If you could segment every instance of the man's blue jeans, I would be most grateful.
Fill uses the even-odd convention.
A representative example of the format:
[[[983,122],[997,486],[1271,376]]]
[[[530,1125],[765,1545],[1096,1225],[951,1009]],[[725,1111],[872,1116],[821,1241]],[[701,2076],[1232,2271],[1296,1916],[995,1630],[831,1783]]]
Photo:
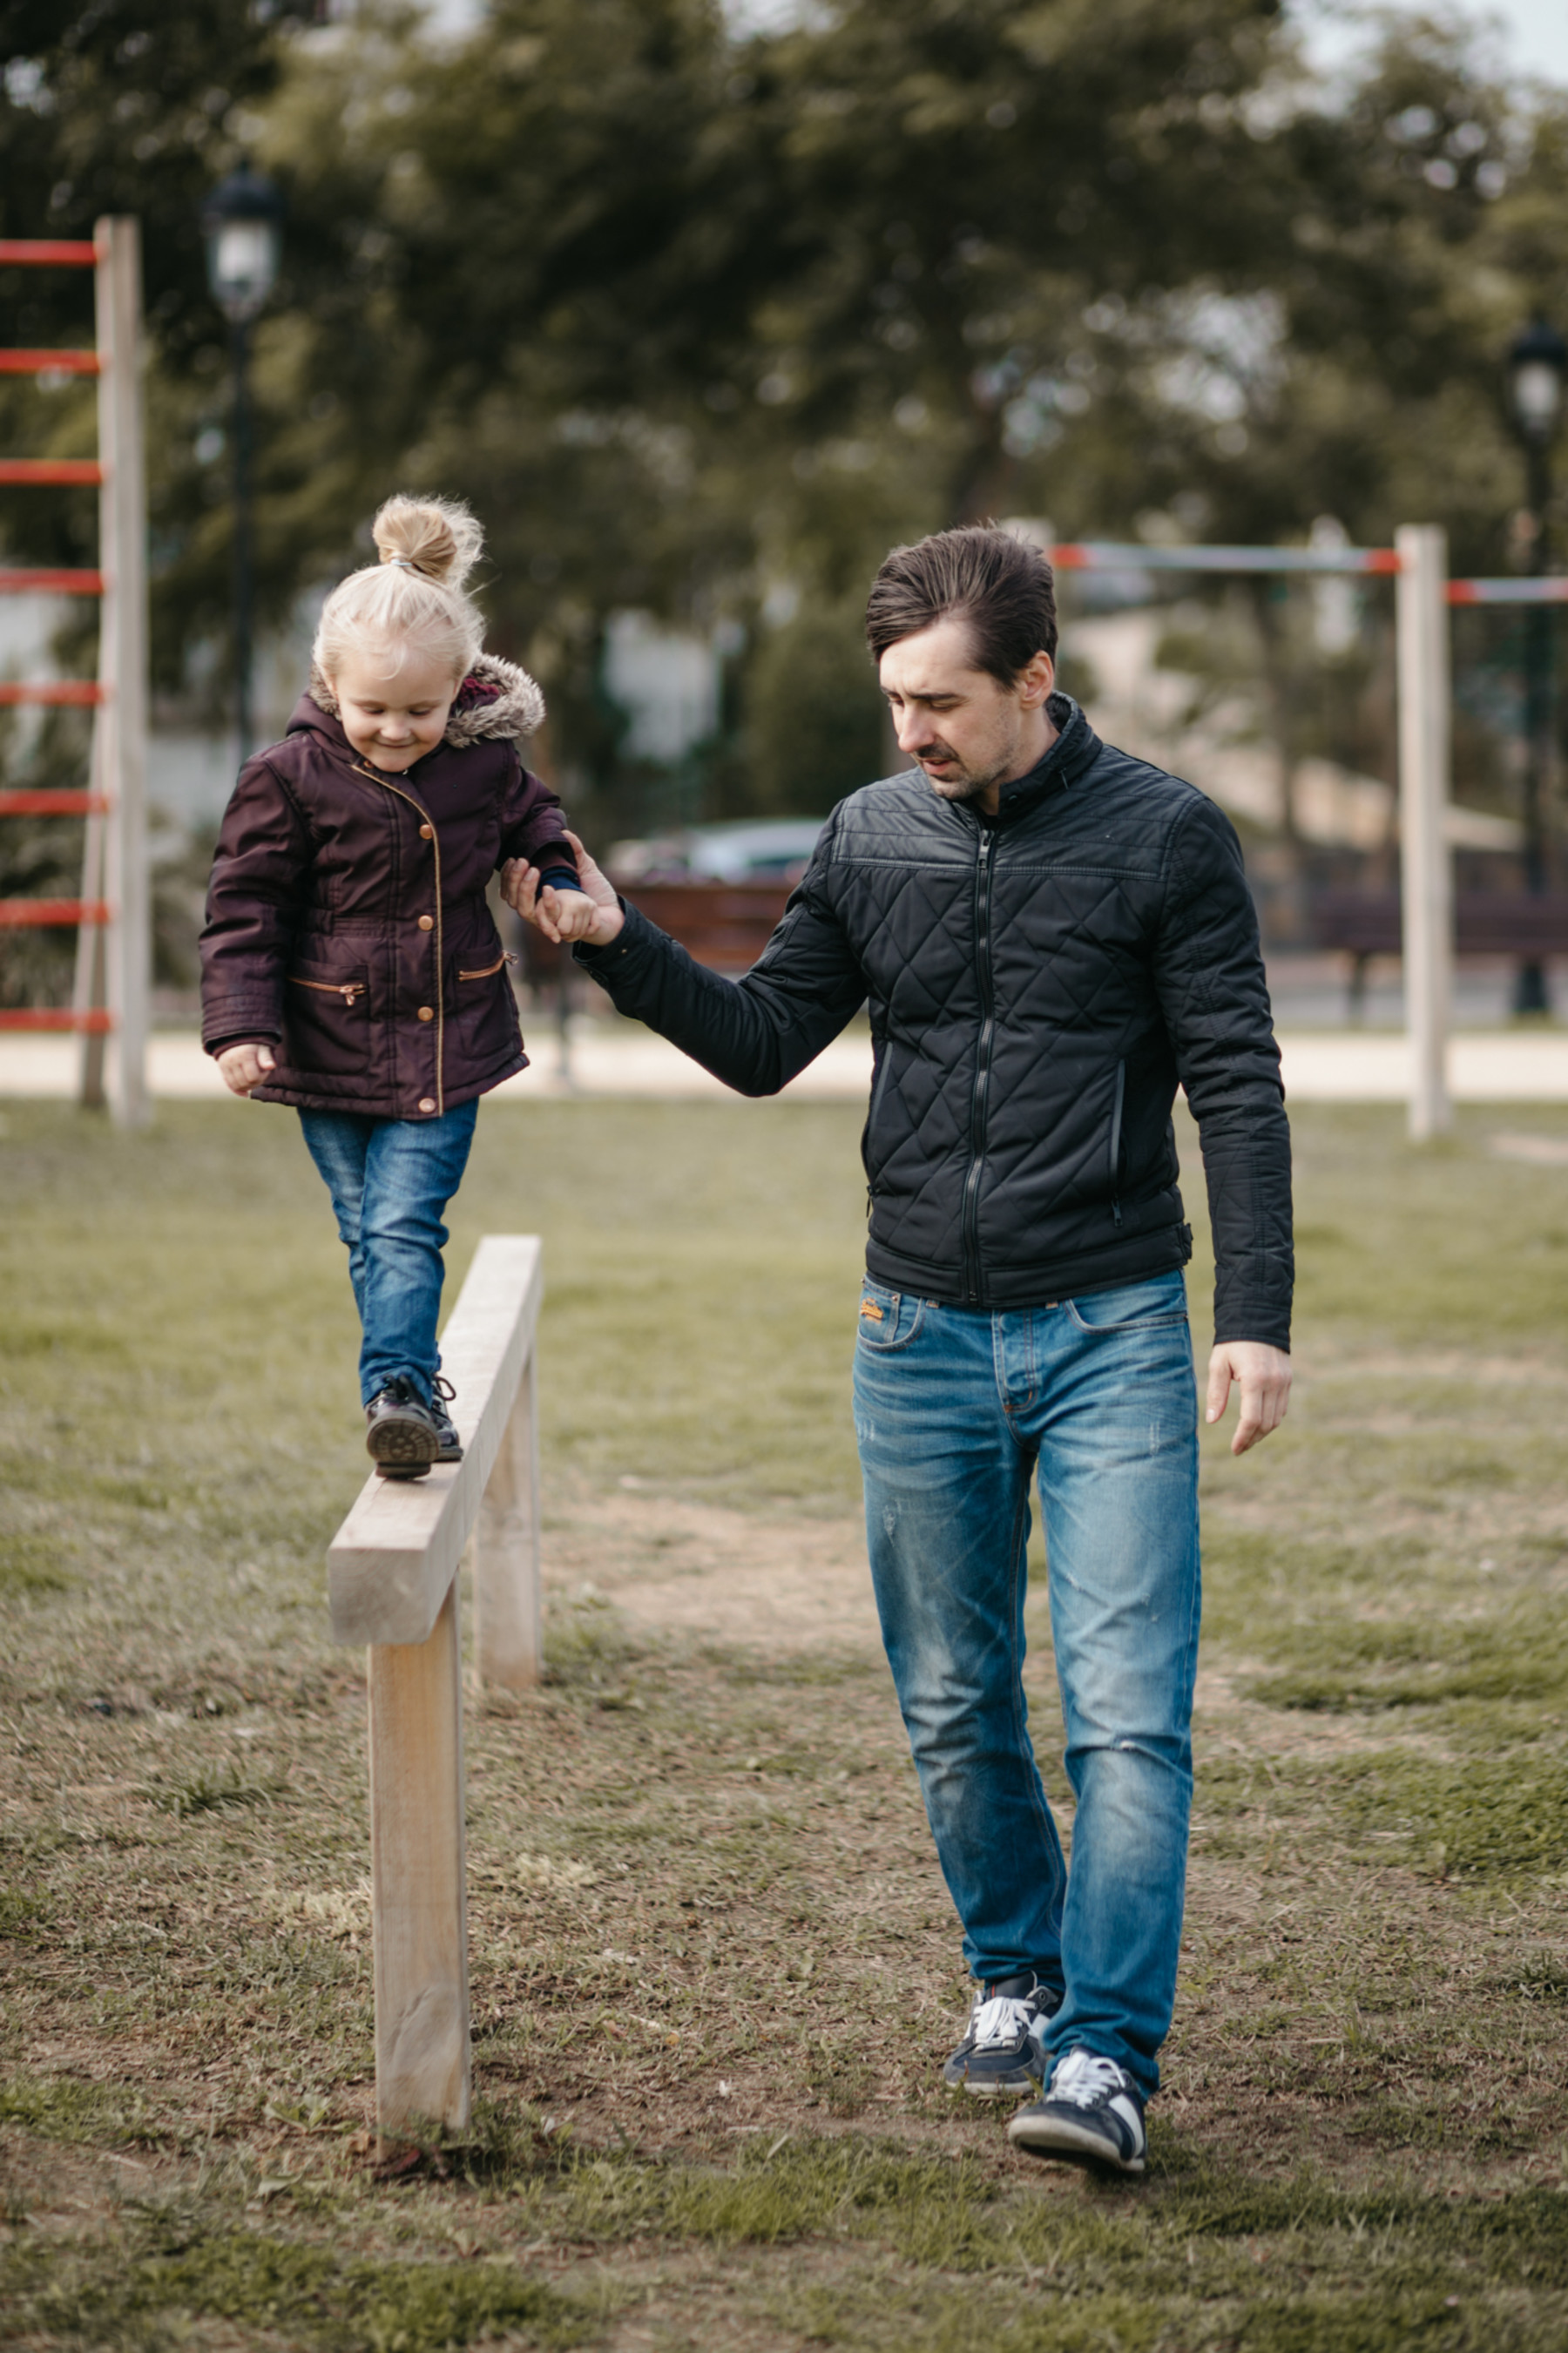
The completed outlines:
[[[866,1283],[862,1295],[854,1391],[871,1567],[885,1642],[942,1870],[964,1928],[964,1956],[982,1981],[1031,1969],[1066,1993],[1046,2039],[1054,2052],[1079,2046],[1123,2065],[1147,2097],[1158,2085],[1157,2052],[1171,2021],[1182,1922],[1192,1783],[1190,1723],[1200,1618],[1195,1387],[1183,1278],[1176,1272],[1038,1309],[989,1314],[954,1310]],[[1047,1548],[1051,1620],[1075,1810],[1069,1873],[1034,1759],[1022,1683],[1030,1478],[1037,1465]]]
[[[399,1121],[353,1113],[300,1111],[306,1145],[331,1193],[341,1238],[349,1249],[351,1282],[363,1333],[360,1362],[362,1401],[367,1404],[395,1377],[408,1376],[426,1404],[440,1361],[437,1335],[444,1271],[441,1253],[448,1236],[442,1216],[463,1176],[475,1129],[479,1103],[473,1100],[431,1121]]]

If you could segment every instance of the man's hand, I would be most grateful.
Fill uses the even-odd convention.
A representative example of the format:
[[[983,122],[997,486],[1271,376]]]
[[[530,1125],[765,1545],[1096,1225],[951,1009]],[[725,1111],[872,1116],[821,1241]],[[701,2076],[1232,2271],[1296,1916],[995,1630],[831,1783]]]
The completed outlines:
[[[246,1042],[228,1047],[216,1057],[218,1070],[229,1090],[244,1097],[276,1068],[276,1059],[272,1049],[268,1044]]]
[[[597,948],[610,944],[621,931],[625,918],[616,892],[574,832],[565,834],[575,854],[581,890],[558,892],[549,884],[541,889],[540,871],[523,860],[510,860],[501,868],[500,883],[502,897],[522,917],[552,941],[580,940]]]
[[[1231,1453],[1239,1456],[1284,1421],[1292,1381],[1289,1353],[1267,1344],[1235,1340],[1215,1345],[1209,1363],[1205,1419],[1210,1425],[1221,1419],[1226,1410],[1233,1380],[1241,1392],[1238,1423],[1231,1442]]]

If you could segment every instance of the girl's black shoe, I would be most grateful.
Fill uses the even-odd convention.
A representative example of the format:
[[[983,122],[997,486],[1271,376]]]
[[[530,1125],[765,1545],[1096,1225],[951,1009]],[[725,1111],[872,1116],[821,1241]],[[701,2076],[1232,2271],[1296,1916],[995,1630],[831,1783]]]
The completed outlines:
[[[436,1419],[407,1376],[398,1376],[366,1406],[367,1449],[381,1477],[412,1479],[424,1478],[440,1455],[441,1433]]]
[[[463,1458],[462,1443],[447,1409],[448,1403],[455,1398],[455,1388],[442,1375],[437,1374],[434,1379],[430,1410],[437,1430],[439,1440],[437,1461],[442,1464],[460,1462]]]

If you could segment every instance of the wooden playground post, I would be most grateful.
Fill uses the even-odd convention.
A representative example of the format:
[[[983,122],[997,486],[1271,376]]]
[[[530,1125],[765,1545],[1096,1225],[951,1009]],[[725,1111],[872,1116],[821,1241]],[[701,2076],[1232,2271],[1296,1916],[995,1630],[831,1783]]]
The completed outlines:
[[[132,217],[105,217],[97,223],[95,286],[99,375],[98,415],[100,480],[100,567],[105,578],[100,611],[99,728],[105,733],[105,754],[94,779],[110,799],[102,852],[104,897],[110,909],[103,955],[104,1002],[111,1018],[107,1097],[119,1124],[141,1125],[151,1113],[145,1072],[151,972],[150,884],[147,866],[145,799],[148,705],[147,536],[141,375],[142,278],[139,221]],[[99,1039],[84,1039],[83,1094],[88,1082],[86,1057]]]
[[[466,1456],[415,1482],[370,1477],[328,1552],[331,1623],[337,1640],[368,1646],[377,2120],[383,2137],[422,2120],[461,2132],[469,2116],[469,2042],[464,1845],[458,1567],[472,1532],[479,1680],[523,1690],[537,1682],[541,1664],[535,1332],[542,1292],[542,1249],[536,1237],[485,1236],[442,1337],[443,1366],[458,1390],[453,1409]]]

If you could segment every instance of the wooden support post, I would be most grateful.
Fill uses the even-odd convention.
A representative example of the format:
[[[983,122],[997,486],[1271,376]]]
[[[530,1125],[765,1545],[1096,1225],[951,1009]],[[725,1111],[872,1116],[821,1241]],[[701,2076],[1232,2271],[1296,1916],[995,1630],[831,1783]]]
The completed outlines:
[[[479,1681],[521,1691],[538,1683],[542,1658],[537,1406],[532,1357],[527,1363],[480,1505],[475,1530],[474,1578],[477,1663]]]
[[[417,1482],[369,1478],[328,1552],[331,1620],[336,1639],[368,1645],[378,2124],[385,2136],[422,2120],[459,2132],[468,2123],[469,2093],[458,1567],[471,1532],[475,1561],[480,1678],[521,1689],[537,1680],[540,1664],[537,1444],[533,1345],[542,1291],[542,1249],[536,1237],[485,1236],[441,1338],[444,1368],[455,1385],[454,1416],[465,1450],[461,1464],[437,1467]]]
[[[1400,566],[1396,590],[1403,963],[1406,1030],[1412,1066],[1407,1123],[1412,1140],[1426,1140],[1446,1130],[1452,1121],[1446,1067],[1451,1011],[1452,922],[1451,863],[1444,823],[1448,799],[1450,713],[1446,533],[1439,526],[1404,526],[1395,533]]]
[[[454,1577],[428,1639],[418,1644],[372,1647],[368,1652],[377,2119],[384,2137],[421,2122],[462,2131],[468,2122],[470,2093],[460,1676],[458,1582]]]
[[[104,949],[106,996],[113,1024],[107,1093],[118,1124],[138,1126],[151,1114],[145,1071],[151,971],[150,885],[146,852],[145,782],[148,709],[147,534],[141,385],[141,263],[139,223],[132,217],[105,217],[95,226],[97,332],[100,365],[98,422],[102,483],[100,513],[100,567],[105,580],[100,612],[100,677],[108,699],[101,710],[109,754],[105,782],[111,797],[105,845],[105,892],[111,912]]]

